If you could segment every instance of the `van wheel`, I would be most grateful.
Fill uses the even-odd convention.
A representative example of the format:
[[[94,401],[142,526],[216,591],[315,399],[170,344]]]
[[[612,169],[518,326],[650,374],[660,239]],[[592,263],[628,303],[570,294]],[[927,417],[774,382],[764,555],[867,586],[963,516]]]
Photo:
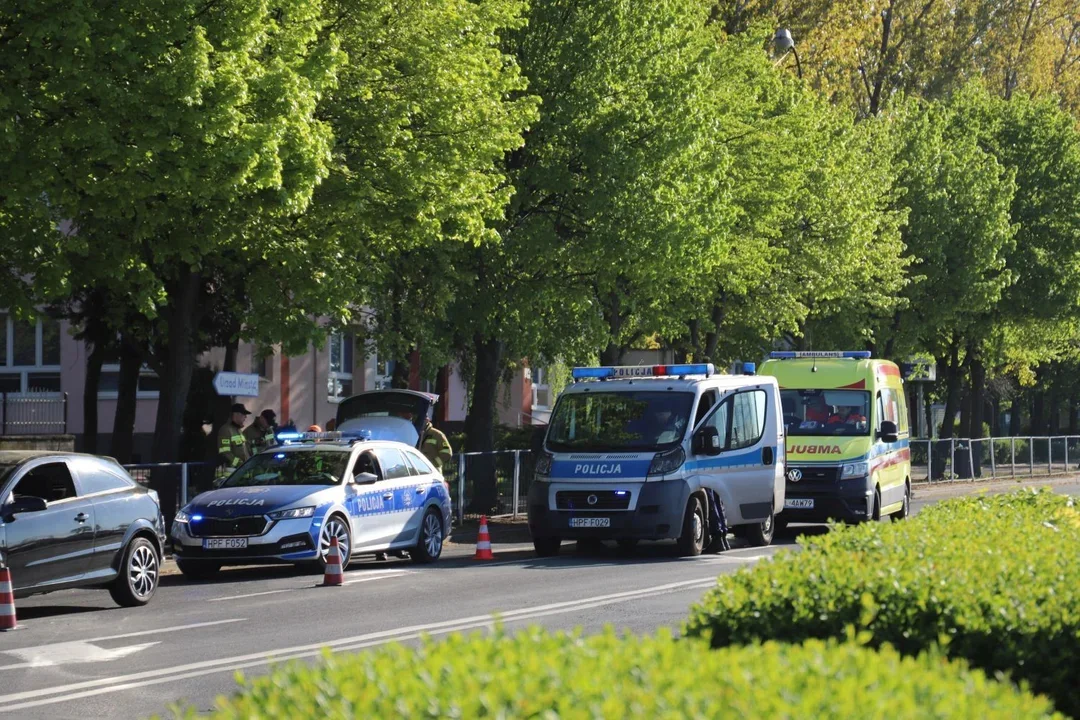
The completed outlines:
[[[704,548],[706,532],[706,520],[700,500],[695,497],[691,497],[684,518],[682,532],[677,541],[678,555],[685,557],[699,556]]]
[[[752,525],[747,526],[746,537],[751,545],[757,547],[764,547],[771,544],[774,536],[775,528],[775,514],[771,512],[766,520]]]
[[[905,481],[905,487],[903,500],[901,509],[894,513],[891,517],[892,521],[897,522],[907,518],[910,514],[911,489],[910,482]]]
[[[533,539],[534,548],[538,557],[550,557],[558,555],[560,550],[561,542],[561,538],[539,537]]]
[[[879,522],[881,518],[881,504],[880,489],[876,487],[875,488],[871,518],[872,522]]]

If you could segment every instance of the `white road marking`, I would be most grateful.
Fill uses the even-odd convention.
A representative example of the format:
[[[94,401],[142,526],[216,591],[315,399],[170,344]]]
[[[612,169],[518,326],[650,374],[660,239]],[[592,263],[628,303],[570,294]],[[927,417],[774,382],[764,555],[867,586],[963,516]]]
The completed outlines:
[[[20,659],[24,662],[5,666],[0,666],[0,670],[51,666],[72,664],[106,662],[122,658],[158,644],[158,641],[116,648],[102,648],[87,641],[72,641],[4,651]]]
[[[218,602],[236,600],[311,589],[314,585],[306,584],[301,586],[277,589],[208,599],[206,602]],[[346,585],[395,578],[411,574],[414,571],[404,570],[391,570],[375,575],[375,574],[358,577],[346,581],[341,584]]]
[[[95,642],[120,639],[150,635],[156,635],[167,633],[239,622],[243,622],[247,618],[229,619],[203,622],[157,629],[134,632],[88,639],[86,642]]]
[[[516,622],[668,594],[712,587],[716,578],[709,576],[685,581],[528,608],[524,608],[384,631],[317,643],[181,665],[106,678],[97,679],[0,696],[0,713],[9,712],[217,673],[262,666],[269,663],[319,656],[325,647],[335,651],[355,650],[395,641],[411,640],[424,636],[491,627],[497,622]]]

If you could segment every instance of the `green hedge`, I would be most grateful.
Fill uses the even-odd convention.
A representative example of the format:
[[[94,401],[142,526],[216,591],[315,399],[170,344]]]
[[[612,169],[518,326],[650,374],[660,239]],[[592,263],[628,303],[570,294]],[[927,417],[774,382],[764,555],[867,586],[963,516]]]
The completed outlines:
[[[731,717],[806,718],[1017,718],[1054,717],[1050,703],[932,654],[907,659],[889,648],[879,653],[853,644],[813,641],[799,647],[774,643],[712,651],[702,641],[676,640],[663,633],[654,638],[617,637],[612,630],[590,638],[532,629],[514,636],[454,636],[442,642],[425,642],[418,650],[394,645],[364,654],[329,656],[317,667],[294,664],[250,683],[234,698],[220,698],[210,717],[219,719],[302,718],[649,718]]]
[[[854,627],[872,647],[888,643],[904,653],[915,654],[940,643],[950,657],[963,658],[992,674],[1005,673],[1052,697],[1060,710],[1080,718],[1080,574],[1080,515],[1071,498],[1046,492],[1023,491],[1005,495],[956,499],[928,508],[907,522],[843,528],[803,542],[804,551],[783,554],[768,562],[720,579],[717,586],[693,610],[684,630],[688,636],[710,637],[713,647],[750,643],[763,638],[796,643],[810,638],[844,638]]]

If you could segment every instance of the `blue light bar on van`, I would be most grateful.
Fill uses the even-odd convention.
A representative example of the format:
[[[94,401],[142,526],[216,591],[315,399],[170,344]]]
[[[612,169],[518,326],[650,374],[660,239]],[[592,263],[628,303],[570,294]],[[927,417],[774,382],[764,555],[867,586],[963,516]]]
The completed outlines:
[[[769,358],[774,359],[825,358],[858,359],[870,359],[872,355],[870,351],[775,351],[770,353]]]
[[[684,364],[641,366],[580,367],[572,369],[572,376],[574,380],[590,379],[668,377],[675,376],[698,375],[710,376],[716,372],[713,364],[701,364]]]

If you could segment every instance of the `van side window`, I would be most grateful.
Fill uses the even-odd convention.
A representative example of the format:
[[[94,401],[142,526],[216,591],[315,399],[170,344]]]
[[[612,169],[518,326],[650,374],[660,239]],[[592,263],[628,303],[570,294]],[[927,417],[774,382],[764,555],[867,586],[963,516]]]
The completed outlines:
[[[759,390],[740,392],[733,397],[733,414],[731,428],[730,449],[737,449],[751,447],[759,442],[764,432],[766,408],[766,392]]]
[[[894,390],[886,388],[879,395],[879,412],[880,416],[879,423],[880,428],[880,420],[885,420],[893,422],[899,427],[900,425],[900,417],[899,404],[897,400],[897,395]]]
[[[702,394],[693,424],[693,427],[697,427],[716,403],[718,396],[718,392],[711,389]]]
[[[724,449],[728,448],[728,443],[732,403],[730,398],[721,403],[705,422],[703,427],[715,427],[719,435],[719,448]]]

